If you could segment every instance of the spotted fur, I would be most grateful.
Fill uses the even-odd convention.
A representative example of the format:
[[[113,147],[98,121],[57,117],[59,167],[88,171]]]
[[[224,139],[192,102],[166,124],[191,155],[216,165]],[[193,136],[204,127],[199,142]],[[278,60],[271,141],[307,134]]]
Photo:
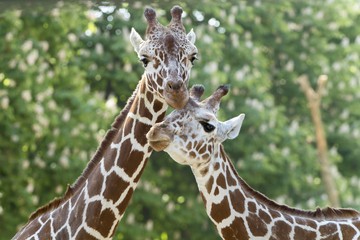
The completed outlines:
[[[154,124],[163,120],[168,104],[177,109],[184,106],[189,99],[187,88],[190,71],[192,65],[188,55],[196,54],[196,47],[188,40],[181,22],[182,9],[176,6],[172,10],[172,21],[167,28],[157,23],[155,10],[151,9],[146,9],[144,14],[148,22],[146,41],[141,40],[143,39],[132,29],[131,41],[141,60],[144,54],[149,60],[145,67],[145,71],[136,89],[123,110],[116,119],[100,145],[94,156],[80,177],[67,191],[63,197],[55,200],[36,211],[30,218],[28,222],[13,238],[18,240],[27,239],[35,240],[50,239],[111,239],[123,215],[136,188],[152,150],[147,142],[145,135]]]
[[[360,212],[350,209],[336,209],[332,208],[318,209],[314,211],[305,211],[278,204],[250,187],[237,173],[231,161],[225,152],[221,143],[226,139],[236,137],[239,132],[244,114],[225,122],[218,121],[216,115],[221,97],[227,92],[226,87],[221,87],[210,97],[206,100],[201,102],[199,100],[203,91],[202,87],[196,86],[191,92],[193,97],[182,110],[175,110],[161,122],[152,127],[147,136],[151,146],[156,150],[165,150],[177,162],[181,164],[190,165],[194,175],[208,215],[216,227],[222,239],[231,240],[265,239],[280,240],[306,240],[310,239],[319,240],[331,239],[342,240],[360,240]],[[206,133],[204,125],[203,121],[214,126],[215,130]]]

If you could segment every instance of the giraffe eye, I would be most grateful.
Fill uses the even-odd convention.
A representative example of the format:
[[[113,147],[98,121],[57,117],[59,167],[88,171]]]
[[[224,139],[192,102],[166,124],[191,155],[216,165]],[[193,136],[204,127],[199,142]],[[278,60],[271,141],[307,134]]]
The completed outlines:
[[[142,56],[141,56],[140,60],[143,64],[144,67],[148,67],[147,66],[150,61],[148,57],[144,55]]]
[[[215,128],[215,126],[211,124],[207,123],[209,122],[204,121],[200,121],[200,123],[202,126],[205,132],[209,133],[213,131]]]
[[[195,53],[191,55],[189,59],[191,61],[192,65],[194,65],[194,61],[198,59],[197,56],[197,54]]]

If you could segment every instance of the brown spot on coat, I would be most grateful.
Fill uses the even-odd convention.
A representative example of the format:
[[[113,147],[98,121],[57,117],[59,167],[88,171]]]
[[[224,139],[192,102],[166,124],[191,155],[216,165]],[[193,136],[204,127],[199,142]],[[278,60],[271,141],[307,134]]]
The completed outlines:
[[[200,157],[205,160],[205,159],[209,159],[210,157],[211,156],[207,153],[204,154]]]
[[[310,231],[302,228],[298,226],[295,226],[295,230],[294,233],[295,231],[294,239],[316,239],[316,232],[314,231]]]
[[[60,228],[62,228],[66,223],[68,215],[69,207],[69,201],[67,201],[61,208],[57,209],[55,213],[56,215],[53,220],[53,226],[54,232],[58,232]]]
[[[244,207],[245,202],[245,198],[241,192],[237,189],[232,192],[230,192],[230,200],[234,210],[242,214],[245,210],[245,205]]]
[[[218,204],[212,204],[211,210],[210,214],[214,221],[218,223],[225,219],[229,217],[231,212],[230,211],[229,205],[228,198],[229,197],[225,196],[222,201]]]
[[[70,227],[71,231],[71,235],[74,235],[80,226],[82,222],[78,220],[82,219],[82,213],[84,212],[85,206],[84,192],[82,192],[78,197],[76,203],[75,207],[74,205],[75,203],[71,204],[74,209],[70,214],[70,219],[72,219],[77,220],[72,222],[71,221]]]
[[[103,209],[102,210],[102,205],[100,201],[97,201],[89,203],[87,210],[88,211],[86,215],[86,222],[88,226],[98,230],[101,235],[106,237],[109,233],[112,226],[113,222],[115,222],[116,218],[112,210],[108,209],[109,208]]]
[[[206,189],[209,194],[211,192],[214,181],[214,180],[213,176],[211,176],[205,186],[206,186]]]
[[[321,232],[323,236],[329,236],[325,239],[329,240],[332,239],[339,239],[339,237],[337,233],[338,232],[337,225],[336,225],[333,223],[328,223],[325,225],[323,225],[319,227],[319,231]],[[335,237],[334,235],[335,233]]]
[[[107,186],[103,194],[104,198],[108,200],[112,200],[112,202],[116,202],[120,197],[123,192],[124,191],[120,191],[120,189],[123,189],[125,192],[130,183],[125,181],[114,172],[112,172],[108,177],[107,175],[106,181],[112,183],[112,185]]]
[[[277,220],[271,230],[272,234],[272,235],[270,239],[276,240],[279,239],[290,240],[290,233],[292,229],[290,225],[284,221],[280,220]]]
[[[146,146],[144,145],[147,144],[147,140],[146,135],[149,131],[151,126],[143,123],[137,120],[136,119],[135,125],[136,123],[135,128],[134,137],[138,143],[142,146]]]
[[[229,167],[226,167],[226,180],[228,185],[231,186],[236,186],[238,185],[238,181],[237,183],[236,179],[233,178]]]
[[[99,168],[94,169],[94,175],[90,176],[87,188],[88,193],[89,197],[96,196],[94,195],[99,195],[101,192],[102,185],[104,180],[104,176],[100,173],[100,166],[97,167]],[[95,176],[97,177],[94,177]]]
[[[352,239],[356,234],[356,232],[353,227],[343,224],[340,224],[340,228],[344,239]]]
[[[156,99],[155,99],[153,107],[154,112],[158,112],[162,109],[163,105],[163,103]],[[161,119],[165,116],[162,116],[163,117],[159,119]],[[164,114],[165,115],[165,111]]]
[[[147,101],[151,103],[153,102],[154,97],[152,92],[148,91],[146,94]]]
[[[249,215],[246,219],[250,228],[251,233],[255,236],[260,237],[265,235],[268,231],[266,223],[256,214],[252,213],[249,213]]]
[[[231,225],[222,229],[221,230],[221,234],[223,239],[231,240],[230,239],[234,240],[243,239],[250,239],[250,238],[247,232],[244,222],[242,218],[235,218],[235,219],[231,224]]]
[[[277,211],[270,209],[269,211],[271,216],[273,219],[278,218],[282,215]]]
[[[218,177],[216,182],[217,186],[222,187],[220,188],[226,189],[226,181],[225,177],[221,172]]]
[[[259,209],[259,215],[261,219],[263,219],[264,222],[268,224],[271,223],[272,220],[270,215],[268,213],[261,209]]]
[[[200,170],[200,174],[203,176],[207,174],[208,172],[208,168],[206,167]]]
[[[203,144],[201,148],[199,149],[198,153],[201,155],[205,153],[206,151],[206,147],[207,149],[206,144]]]
[[[153,59],[154,63],[153,65],[154,69],[157,69],[160,65],[161,67],[161,63],[159,59],[155,58]]]
[[[196,153],[194,151],[190,151],[192,152],[189,152],[189,156],[192,158],[196,158]]]
[[[214,195],[217,196],[219,193],[219,187],[217,185],[214,191]]]
[[[139,102],[138,114],[142,117],[147,117],[152,116],[152,114],[149,110],[147,106],[146,107],[144,99],[141,99]]]
[[[257,211],[257,207],[255,203],[253,202],[248,202],[248,210],[253,213],[256,213]]]
[[[220,166],[219,162],[217,162],[212,166],[214,166],[214,170],[217,171],[220,167]]]
[[[141,164],[141,161],[142,163],[144,157],[144,153],[136,150],[131,150],[128,160],[129,162],[123,167],[125,172],[130,176],[132,176],[137,169]],[[143,168],[145,165],[144,163]],[[145,161],[147,161],[146,159]]]

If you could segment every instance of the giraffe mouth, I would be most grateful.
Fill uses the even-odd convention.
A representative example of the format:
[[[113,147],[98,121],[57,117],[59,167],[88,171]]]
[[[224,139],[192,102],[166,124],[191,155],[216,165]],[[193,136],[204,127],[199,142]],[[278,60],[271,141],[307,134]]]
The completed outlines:
[[[160,132],[156,132],[156,128],[152,128],[147,134],[146,136],[149,144],[155,151],[161,151],[167,148],[169,145],[171,141],[171,138],[167,135]]]
[[[149,143],[152,148],[156,151],[162,151],[168,147],[170,142],[169,138],[168,140],[150,140]]]
[[[189,94],[186,88],[181,89],[176,91],[164,91],[164,94],[165,100],[169,106],[170,105],[172,108],[177,109],[181,109],[185,106],[189,99]]]

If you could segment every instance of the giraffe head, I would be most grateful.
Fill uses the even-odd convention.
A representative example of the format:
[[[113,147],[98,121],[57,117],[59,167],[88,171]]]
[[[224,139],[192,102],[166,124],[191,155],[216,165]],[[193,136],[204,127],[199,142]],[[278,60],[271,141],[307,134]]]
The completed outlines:
[[[148,80],[148,86],[157,92],[172,108],[179,109],[185,105],[189,98],[187,87],[190,73],[193,63],[197,58],[197,49],[194,44],[196,36],[192,29],[187,35],[181,20],[182,10],[179,6],[174,6],[171,10],[172,19],[168,26],[163,26],[156,20],[156,12],[150,8],[145,9],[144,14],[148,24],[146,32],[146,37],[144,41],[134,29],[131,29],[130,40],[137,54],[145,69],[145,74]]]
[[[167,116],[163,122],[155,124],[147,134],[147,138],[152,148],[157,151],[165,150],[177,163],[195,166],[204,162],[208,162],[215,148],[216,150],[222,142],[227,139],[232,139],[238,136],[245,115],[241,114],[238,116],[224,122],[219,121],[216,116],[220,103],[221,97],[227,94],[228,90],[228,86],[220,86],[211,96],[200,102],[200,98],[204,90],[202,86],[196,85],[190,91],[191,96],[188,102],[183,109],[175,110]]]

